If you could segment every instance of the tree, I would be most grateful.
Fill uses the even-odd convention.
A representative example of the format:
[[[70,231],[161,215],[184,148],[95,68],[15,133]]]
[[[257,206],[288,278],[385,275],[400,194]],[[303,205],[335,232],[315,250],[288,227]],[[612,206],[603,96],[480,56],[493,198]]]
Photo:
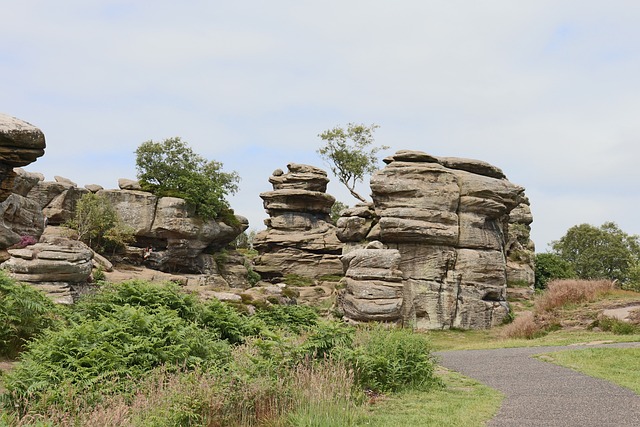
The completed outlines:
[[[160,197],[169,196],[182,198],[194,206],[197,214],[204,218],[213,219],[219,216],[232,213],[225,196],[236,193],[239,177],[236,172],[222,172],[222,163],[215,161],[209,161],[197,154],[183,141],[178,137],[165,139],[161,142],[148,141],[141,144],[136,151],[136,165],[138,172],[138,179],[143,189],[152,192]]]
[[[640,262],[640,237],[636,235],[630,235],[624,232],[614,222],[607,222],[598,227],[587,224],[583,224],[571,227],[560,240],[552,242],[553,252],[571,265],[580,279],[605,279],[616,280],[623,284],[631,280],[633,274],[637,269]]]
[[[576,277],[576,274],[571,264],[556,254],[552,253],[541,253],[535,255],[535,281],[534,285],[536,289],[545,289],[548,282],[555,279],[568,279]]]
[[[373,133],[379,126],[374,124],[367,126],[360,124],[349,123],[346,129],[337,126],[318,135],[326,144],[316,151],[329,166],[332,172],[342,184],[346,186],[352,195],[362,202],[366,202],[365,198],[358,194],[355,190],[356,182],[362,182],[365,175],[370,174],[377,170],[377,153],[381,150],[390,148],[386,146],[376,147],[372,145],[374,141]]]
[[[122,222],[110,202],[106,197],[92,193],[87,193],[81,197],[76,206],[74,217],[64,225],[77,231],[78,235],[78,240],[82,241],[90,247],[98,252],[103,253],[108,250],[116,250],[124,246],[128,243],[134,240],[133,229]]]

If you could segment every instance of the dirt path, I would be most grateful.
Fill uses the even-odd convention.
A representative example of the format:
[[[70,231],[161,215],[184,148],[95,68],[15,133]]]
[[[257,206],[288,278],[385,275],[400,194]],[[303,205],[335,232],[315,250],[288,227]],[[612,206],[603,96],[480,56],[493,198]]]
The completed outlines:
[[[588,346],[545,347],[439,352],[441,365],[475,379],[504,393],[506,397],[498,414],[488,425],[493,426],[525,427],[532,426],[599,426],[640,426],[640,397],[629,390],[599,379],[592,378],[577,372],[533,358],[531,355],[569,349],[577,349],[591,347],[640,347],[640,342],[619,344]]]

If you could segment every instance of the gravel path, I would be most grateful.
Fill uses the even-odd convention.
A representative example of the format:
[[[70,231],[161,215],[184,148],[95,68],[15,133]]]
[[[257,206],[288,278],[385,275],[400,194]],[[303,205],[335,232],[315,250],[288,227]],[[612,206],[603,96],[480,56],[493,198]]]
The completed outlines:
[[[563,367],[541,361],[530,356],[537,354],[569,349],[574,350],[593,347],[640,347],[640,342],[607,345],[553,347],[543,347],[439,352],[440,364],[449,369],[462,373],[504,393],[506,397],[498,414],[487,425],[517,427],[538,426],[599,426],[640,426],[640,397],[629,390],[603,380],[593,378]]]

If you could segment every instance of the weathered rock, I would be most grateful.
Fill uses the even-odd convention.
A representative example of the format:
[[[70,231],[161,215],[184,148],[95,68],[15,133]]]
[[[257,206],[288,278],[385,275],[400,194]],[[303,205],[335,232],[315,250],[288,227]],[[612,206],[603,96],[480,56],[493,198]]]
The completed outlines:
[[[140,183],[136,180],[127,179],[123,178],[119,178],[121,179],[118,179],[118,185],[121,190],[126,190],[141,191],[142,189]]]
[[[37,158],[42,156],[46,147],[44,135],[41,130],[25,121],[0,113],[0,162],[13,168],[25,166],[35,162]]]
[[[28,165],[44,154],[45,145],[45,139],[42,131],[29,123],[13,117],[0,113],[0,203],[5,201],[17,190],[19,195],[24,195],[24,191],[33,182],[24,171],[14,171],[14,168]],[[0,249],[4,249],[16,242],[18,232],[12,230],[10,224],[3,224],[0,220]],[[21,176],[17,178],[19,172]]]
[[[26,171],[20,168],[15,168],[14,171],[16,175],[12,192],[21,196],[27,196],[33,187],[35,187],[39,182],[44,181],[44,176],[39,173],[35,173]]]
[[[522,272],[523,267],[514,268],[508,267],[507,258],[510,239],[511,229],[519,227],[511,224],[509,215],[513,210],[519,224],[532,221],[531,212],[520,206],[525,200],[523,188],[508,181],[500,169],[485,162],[467,159],[432,156],[423,152],[403,150],[385,159],[386,167],[372,176],[371,187],[376,217],[370,221],[372,226],[365,238],[369,240],[378,239],[399,254],[398,268],[401,272],[402,296],[401,321],[426,329],[459,328],[487,328],[500,323],[507,316],[506,289],[508,273]],[[340,239],[351,244],[362,239],[365,226],[364,216],[346,211],[338,222]],[[342,304],[346,316],[359,320],[367,320],[362,311],[354,310],[353,296],[344,296]],[[350,247],[347,256],[359,251]]]
[[[254,246],[261,254],[255,261],[255,270],[265,279],[272,279],[288,274],[296,274],[309,277],[343,273],[339,257],[342,246],[336,235],[336,228],[330,221],[329,214],[335,199],[324,192],[328,181],[326,173],[316,167],[292,163],[288,165],[288,174],[277,169],[269,179],[275,191],[265,192],[260,195],[264,202],[265,209],[270,216],[265,222],[267,229],[261,232],[255,237]]]
[[[401,257],[399,251],[392,249],[373,249],[377,246],[369,246],[369,248],[352,250],[341,258],[345,271],[345,275],[340,282],[344,289],[340,296],[340,303],[343,314],[349,319],[357,321],[393,321],[401,319],[402,311],[404,286],[402,282],[402,273],[399,269]]]
[[[12,257],[0,265],[17,281],[31,283],[46,291],[55,301],[71,303],[72,286],[86,284],[91,274],[93,253],[90,248],[78,241],[56,238],[19,249],[8,249]]]
[[[43,233],[45,225],[44,215],[39,205],[32,200],[17,194],[11,194],[4,202],[0,203],[0,247],[8,247],[19,242],[21,238],[30,237],[36,242]]]
[[[104,190],[104,187],[101,186],[96,184],[88,184],[84,186],[84,187],[92,193],[96,193],[101,190]]]

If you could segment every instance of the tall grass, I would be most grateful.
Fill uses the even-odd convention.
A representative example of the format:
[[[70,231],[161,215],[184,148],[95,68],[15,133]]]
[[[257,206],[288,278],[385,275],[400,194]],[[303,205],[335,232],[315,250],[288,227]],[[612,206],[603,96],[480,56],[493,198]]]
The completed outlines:
[[[533,312],[526,312],[515,318],[513,322],[506,326],[502,332],[502,338],[516,338],[533,339],[543,335],[557,322],[554,310],[573,304],[578,304],[594,301],[602,297],[615,288],[614,282],[607,280],[586,280],[564,279],[549,282],[545,291],[534,300]]]
[[[540,297],[535,300],[534,310],[538,313],[548,311],[570,304],[574,304],[593,301],[601,297],[615,288],[614,282],[607,280],[555,280],[548,283],[546,291]]]

